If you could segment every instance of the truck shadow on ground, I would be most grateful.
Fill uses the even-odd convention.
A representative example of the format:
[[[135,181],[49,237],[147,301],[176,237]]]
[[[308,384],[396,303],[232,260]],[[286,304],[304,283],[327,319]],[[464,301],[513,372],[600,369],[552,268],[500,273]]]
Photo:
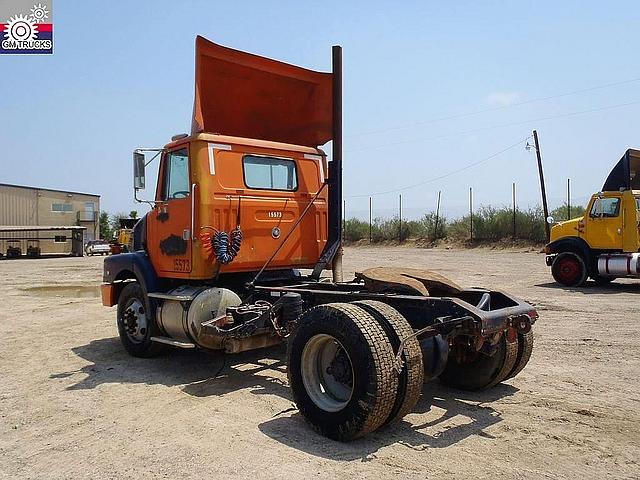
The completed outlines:
[[[635,283],[622,283],[619,281],[615,281],[609,284],[603,285],[599,285],[589,280],[583,287],[565,287],[555,282],[549,282],[541,283],[534,285],[537,287],[547,288],[557,290],[564,290],[570,292],[580,293],[585,295],[594,294],[611,294],[634,293],[640,293],[640,282],[636,281]]]
[[[502,421],[500,413],[486,403],[513,395],[519,390],[505,383],[484,392],[465,392],[444,387],[437,382],[426,383],[421,398],[413,412],[406,420],[388,426],[363,438],[347,444],[331,441],[312,431],[294,406],[286,379],[286,355],[283,346],[233,355],[213,354],[191,350],[169,350],[165,355],[152,359],[132,358],[124,351],[118,338],[104,338],[71,349],[75,354],[91,363],[78,370],[50,374],[49,379],[56,380],[82,378],[67,386],[67,390],[93,389],[101,384],[120,383],[178,386],[187,394],[199,397],[214,397],[245,389],[255,395],[276,395],[291,402],[290,407],[257,426],[261,432],[280,443],[316,456],[338,460],[372,460],[380,448],[393,444],[399,444],[414,450],[448,447],[474,435],[493,438],[485,429]]]
[[[184,392],[196,396],[219,396],[234,391],[247,388],[253,388],[252,393],[275,394],[289,399],[289,393],[286,382],[285,352],[283,346],[232,355],[227,355],[194,350],[167,349],[166,353],[155,358],[147,359],[132,357],[126,353],[118,337],[95,340],[88,344],[72,348],[73,353],[91,363],[77,370],[54,373],[49,376],[50,379],[72,379],[84,375],[81,379],[66,387],[67,390],[92,389],[100,385],[112,383],[181,386]]]
[[[402,421],[386,426],[371,434],[346,444],[330,440],[312,431],[299,413],[275,418],[260,424],[259,429],[266,435],[288,446],[312,455],[329,459],[350,461],[359,459],[364,462],[373,460],[380,449],[393,444],[400,445],[415,451],[423,451],[434,448],[446,448],[474,435],[490,439],[494,438],[486,429],[502,421],[499,411],[483,403],[494,401],[513,394],[519,390],[507,384],[500,385],[489,391],[477,393],[469,393],[443,387],[437,381],[425,384],[421,398],[413,412]]]

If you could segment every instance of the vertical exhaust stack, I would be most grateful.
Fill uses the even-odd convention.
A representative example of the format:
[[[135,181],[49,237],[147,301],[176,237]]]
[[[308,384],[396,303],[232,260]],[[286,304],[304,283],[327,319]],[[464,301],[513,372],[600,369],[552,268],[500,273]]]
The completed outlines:
[[[342,271],[342,244],[343,238],[342,223],[342,48],[338,46],[332,46],[332,72],[333,76],[332,83],[332,159],[329,171],[329,236],[327,244],[328,248],[337,245],[331,264],[333,280],[335,282],[342,282],[343,278]]]

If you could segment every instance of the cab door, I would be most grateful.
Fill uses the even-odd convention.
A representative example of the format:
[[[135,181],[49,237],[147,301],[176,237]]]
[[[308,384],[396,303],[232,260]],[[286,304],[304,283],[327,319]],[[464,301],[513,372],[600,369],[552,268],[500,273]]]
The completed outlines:
[[[597,249],[616,250],[623,250],[624,216],[622,210],[622,205],[621,196],[608,196],[596,197],[592,203],[588,214],[586,217],[585,239],[591,248]]]
[[[156,195],[156,203],[148,218],[149,252],[153,265],[160,276],[169,276],[181,278],[187,277],[192,268],[192,236],[191,227],[192,205],[192,192],[190,179],[189,156],[189,150],[187,145],[182,145],[165,153],[161,164],[159,176],[160,180]]]

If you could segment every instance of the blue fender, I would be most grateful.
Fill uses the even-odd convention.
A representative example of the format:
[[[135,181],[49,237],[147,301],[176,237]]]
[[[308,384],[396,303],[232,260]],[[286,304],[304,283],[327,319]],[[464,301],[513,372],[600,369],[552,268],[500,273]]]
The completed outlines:
[[[117,280],[122,280],[135,277],[142,287],[147,292],[157,292],[160,288],[160,280],[146,252],[142,251],[112,255],[104,259],[103,283],[112,283]]]

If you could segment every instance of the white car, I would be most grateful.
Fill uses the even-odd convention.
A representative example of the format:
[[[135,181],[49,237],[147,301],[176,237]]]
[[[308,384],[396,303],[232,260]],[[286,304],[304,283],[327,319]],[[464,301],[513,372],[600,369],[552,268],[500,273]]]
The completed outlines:
[[[94,240],[88,242],[85,246],[85,252],[87,256],[96,255],[108,255],[111,250],[110,246],[107,241],[101,240]]]

